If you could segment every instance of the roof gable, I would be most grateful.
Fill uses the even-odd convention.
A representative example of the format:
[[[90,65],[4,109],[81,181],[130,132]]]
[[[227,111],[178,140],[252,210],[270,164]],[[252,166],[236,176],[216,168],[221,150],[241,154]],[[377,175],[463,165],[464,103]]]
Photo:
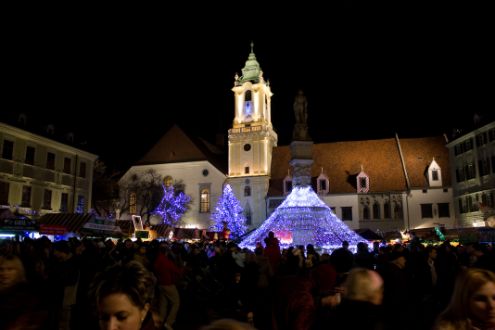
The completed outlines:
[[[221,170],[223,169],[221,158],[218,149],[205,141],[198,138],[194,138],[185,133],[178,125],[173,125],[160,139],[145,155],[136,165],[140,165],[170,163],[176,163],[196,161],[208,161]]]
[[[406,165],[407,172],[410,180],[411,188],[421,188],[428,187],[428,182],[426,172],[433,158],[434,159],[442,171],[441,170],[443,186],[449,186],[451,182],[449,170],[449,155],[444,136],[435,137],[400,139],[401,146]]]

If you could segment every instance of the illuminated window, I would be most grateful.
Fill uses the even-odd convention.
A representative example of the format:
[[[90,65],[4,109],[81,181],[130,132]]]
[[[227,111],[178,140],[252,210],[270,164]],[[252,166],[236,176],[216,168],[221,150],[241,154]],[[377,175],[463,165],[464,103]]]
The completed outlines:
[[[210,194],[208,189],[202,189],[200,195],[200,213],[206,213],[210,212]]]
[[[244,105],[244,112],[246,116],[251,115],[253,111],[252,110],[252,94],[250,90],[248,90],[245,92]]]
[[[136,214],[137,212],[137,197],[135,192],[131,192],[129,198],[129,210],[130,214]]]
[[[173,183],[173,180],[171,176],[166,176],[163,180],[163,182],[166,187],[170,187]]]

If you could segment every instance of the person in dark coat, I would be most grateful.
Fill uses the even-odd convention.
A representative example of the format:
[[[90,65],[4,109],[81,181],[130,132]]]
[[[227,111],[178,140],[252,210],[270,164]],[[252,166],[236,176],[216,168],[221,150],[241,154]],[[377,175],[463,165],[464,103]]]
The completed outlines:
[[[336,308],[333,321],[328,327],[334,329],[359,329],[384,330],[383,316],[381,306],[383,298],[383,280],[377,272],[364,268],[352,268],[344,283],[344,290],[342,302]]]

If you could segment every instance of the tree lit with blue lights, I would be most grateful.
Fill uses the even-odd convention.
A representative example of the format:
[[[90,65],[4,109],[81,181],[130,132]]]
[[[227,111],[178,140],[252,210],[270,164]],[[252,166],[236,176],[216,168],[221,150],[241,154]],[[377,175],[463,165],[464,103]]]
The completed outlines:
[[[267,237],[269,232],[273,231],[283,247],[309,244],[326,249],[334,249],[341,246],[344,240],[349,242],[351,246],[355,246],[360,242],[368,242],[343,223],[319,197],[310,186],[296,186],[284,201],[262,225],[247,236],[240,244],[241,247],[255,248],[257,242],[262,242]]]
[[[192,199],[188,195],[183,192],[176,192],[173,185],[166,186],[165,184],[162,184],[163,190],[163,196],[159,204],[156,208],[152,213],[154,215],[158,215],[163,219],[163,223],[171,226],[175,226],[178,222],[184,213],[188,210],[188,206]]]
[[[225,225],[230,231],[230,238],[235,239],[243,235],[247,231],[246,218],[243,213],[243,209],[240,204],[239,200],[235,196],[230,185],[229,184],[225,184],[222,195],[219,198],[212,216],[214,224],[211,228],[214,231],[219,232],[223,230]]]

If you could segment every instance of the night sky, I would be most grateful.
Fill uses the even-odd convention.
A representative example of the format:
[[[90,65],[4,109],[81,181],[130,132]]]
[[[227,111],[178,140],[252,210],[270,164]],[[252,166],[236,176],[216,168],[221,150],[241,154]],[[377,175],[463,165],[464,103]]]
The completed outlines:
[[[225,133],[233,121],[233,85],[235,72],[240,73],[250,51],[250,42],[254,40],[254,51],[272,90],[272,119],[281,146],[290,143],[294,120],[292,102],[298,89],[304,89],[309,105],[309,133],[315,142],[391,137],[396,133],[403,137],[444,134],[471,125],[474,113],[486,118],[494,113],[493,88],[494,67],[491,30],[486,20],[463,16],[462,10],[432,15],[405,14],[401,7],[395,15],[371,15],[364,18],[366,7],[357,14],[351,10],[343,17],[334,14],[314,16],[321,8],[300,10],[296,8],[278,17],[277,23],[266,13],[255,20],[239,12],[237,17],[228,14],[221,20],[204,17],[177,17],[173,21],[170,12],[161,19],[144,17],[119,19],[105,17],[69,17],[32,21],[27,17],[9,28],[3,41],[4,71],[4,95],[0,119],[24,112],[35,116],[37,124],[55,123],[57,132],[75,131],[77,140],[87,143],[80,148],[96,153],[110,165],[127,166],[138,160],[166,131],[175,121],[190,133],[212,139],[216,133]],[[61,111],[66,114],[61,117],[56,114]]]

